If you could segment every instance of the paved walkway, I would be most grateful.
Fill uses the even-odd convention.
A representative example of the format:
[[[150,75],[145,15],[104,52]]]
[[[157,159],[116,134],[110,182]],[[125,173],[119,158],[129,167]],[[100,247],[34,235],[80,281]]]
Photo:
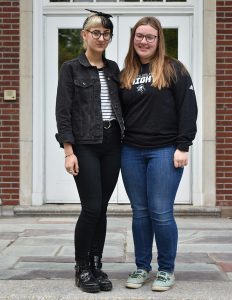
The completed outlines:
[[[0,222],[0,299],[8,300],[35,300],[39,299],[56,300],[84,300],[88,299],[121,300],[183,299],[216,300],[225,299],[232,300],[232,219],[205,217],[178,217],[177,221],[179,229],[179,239],[178,254],[176,262],[176,284],[171,290],[162,293],[152,292],[151,287],[157,267],[156,262],[156,250],[154,246],[153,270],[147,283],[140,289],[136,290],[126,289],[123,284],[128,275],[134,268],[133,244],[131,232],[131,217],[108,217],[108,229],[104,257],[104,269],[112,280],[114,288],[112,292],[102,292],[95,294],[84,293],[74,286],[74,262],[73,235],[76,219],[72,217],[1,217]]]

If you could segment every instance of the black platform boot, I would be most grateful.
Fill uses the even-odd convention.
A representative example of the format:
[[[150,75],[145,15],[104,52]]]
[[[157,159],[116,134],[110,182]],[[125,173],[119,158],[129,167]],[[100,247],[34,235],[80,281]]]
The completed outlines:
[[[101,270],[102,268],[101,258],[98,256],[93,256],[91,257],[90,258],[90,264],[91,270],[95,278],[97,279],[100,286],[100,290],[103,291],[108,291],[112,290],[112,283],[108,278],[107,274],[105,273]]]
[[[92,272],[88,263],[83,261],[81,261],[76,264],[75,269],[76,270],[75,279],[76,286],[80,288],[83,292],[91,293],[95,293],[100,291],[100,286],[98,280],[94,277]]]

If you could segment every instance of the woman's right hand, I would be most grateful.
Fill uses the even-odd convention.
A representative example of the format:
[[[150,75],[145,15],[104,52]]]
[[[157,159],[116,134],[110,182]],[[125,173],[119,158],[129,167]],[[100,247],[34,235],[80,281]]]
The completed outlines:
[[[66,157],[65,158],[65,167],[68,173],[74,176],[78,175],[79,171],[78,161],[76,156],[74,153]]]
[[[78,161],[76,155],[74,154],[72,144],[68,143],[64,143],[65,162],[65,167],[68,173],[75,176],[78,175],[79,170]]]

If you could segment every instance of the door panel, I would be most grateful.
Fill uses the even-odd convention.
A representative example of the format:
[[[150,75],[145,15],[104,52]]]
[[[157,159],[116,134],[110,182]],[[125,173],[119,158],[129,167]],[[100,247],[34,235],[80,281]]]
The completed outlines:
[[[79,31],[82,29],[82,25],[85,19],[84,17],[78,17],[47,17],[45,20],[45,38],[46,42],[45,51],[45,83],[45,115],[46,113],[45,122],[45,203],[75,203],[79,202],[79,198],[73,178],[66,171],[64,167],[64,152],[62,148],[61,150],[55,138],[55,134],[57,131],[56,126],[55,113],[56,93],[58,77],[59,67],[65,58],[71,59],[77,55],[79,50],[78,48],[75,56],[73,49],[68,49],[71,51],[66,51],[66,55],[61,55],[61,51],[67,50],[68,45],[61,45],[62,41],[61,35],[66,34],[66,39],[71,39],[76,34],[75,29]],[[106,56],[109,57],[108,52],[113,60],[117,60],[117,51],[116,42],[113,40],[106,50]],[[111,202],[117,202],[117,188],[116,188],[111,198]],[[114,35],[117,36],[117,25],[114,23]],[[77,44],[81,44],[77,40]]]
[[[55,114],[56,94],[58,77],[59,67],[59,55],[58,50],[59,34],[59,30],[70,29],[81,29],[83,23],[86,18],[78,17],[47,17],[45,25],[46,47],[45,54],[46,52],[45,69],[45,93],[46,101],[45,105],[46,109],[45,138],[45,195],[47,203],[75,203],[79,200],[75,184],[72,176],[67,173],[64,167],[64,151],[59,146],[55,138],[55,133],[57,132],[56,125]]]

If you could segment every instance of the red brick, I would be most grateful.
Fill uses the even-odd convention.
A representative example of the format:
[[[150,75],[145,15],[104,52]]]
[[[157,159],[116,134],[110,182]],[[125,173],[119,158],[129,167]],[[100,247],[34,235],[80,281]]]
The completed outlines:
[[[217,26],[216,30],[217,34],[216,37],[217,41],[216,54],[216,101],[217,105],[216,112],[216,142],[216,183],[217,205],[226,206],[232,206],[232,197],[231,192],[232,188],[232,113],[231,109],[232,105],[232,91],[231,87],[232,77],[232,34],[231,30],[232,26],[232,1],[216,1],[217,9]]]
[[[19,24],[19,19],[15,19],[11,18],[7,19],[5,17],[4,22],[4,23],[9,24],[7,23],[13,24],[11,23],[18,24]]]
[[[224,6],[225,2],[224,4],[224,1],[217,1],[217,7]]]
[[[2,202],[3,205],[13,205],[14,206],[19,204],[19,200],[9,200],[7,201],[3,199]]]
[[[0,59],[0,125],[0,193],[3,205],[15,205],[19,204],[19,101],[12,103],[3,102],[3,89],[14,88],[17,92],[17,99],[20,100],[18,97],[19,85],[19,38],[20,40],[19,31],[20,16],[19,13],[19,0],[10,0],[8,1],[0,1],[0,18],[2,21],[0,24],[1,29],[0,40],[0,50],[1,54]]]
[[[19,8],[15,7],[4,7],[3,9],[3,13],[6,12],[18,12],[19,10]]]

